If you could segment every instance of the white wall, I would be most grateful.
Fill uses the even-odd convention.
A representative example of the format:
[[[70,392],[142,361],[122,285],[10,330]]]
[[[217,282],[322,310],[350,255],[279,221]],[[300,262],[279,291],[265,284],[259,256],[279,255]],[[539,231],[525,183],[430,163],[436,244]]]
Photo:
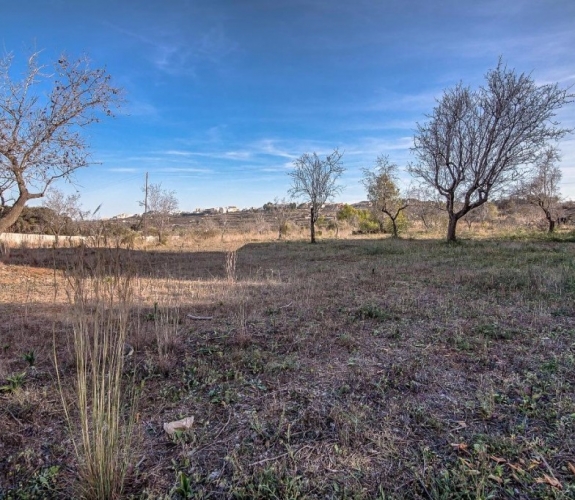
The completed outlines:
[[[0,241],[12,246],[22,246],[20,245],[35,247],[48,247],[53,245],[56,239],[54,235],[32,234],[6,233],[0,233]],[[75,246],[86,240],[86,238],[81,236],[59,236],[59,245],[66,246]]]

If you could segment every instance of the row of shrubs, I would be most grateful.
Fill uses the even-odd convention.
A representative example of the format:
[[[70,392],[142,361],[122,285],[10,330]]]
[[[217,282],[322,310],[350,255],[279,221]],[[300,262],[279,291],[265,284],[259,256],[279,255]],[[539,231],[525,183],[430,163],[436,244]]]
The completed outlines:
[[[346,222],[352,226],[357,228],[357,232],[362,234],[391,233],[393,230],[391,221],[389,219],[382,221],[375,217],[372,211],[365,209],[356,208],[350,205],[346,204],[337,212],[337,220],[341,222]],[[399,233],[405,231],[409,225],[409,221],[402,211],[396,221]]]

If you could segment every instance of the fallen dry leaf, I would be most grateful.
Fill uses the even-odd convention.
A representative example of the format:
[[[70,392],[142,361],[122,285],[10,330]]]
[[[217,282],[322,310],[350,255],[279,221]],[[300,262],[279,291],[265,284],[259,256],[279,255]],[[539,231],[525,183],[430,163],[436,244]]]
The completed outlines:
[[[531,460],[528,467],[528,470],[531,470],[540,466],[541,462],[535,460]]]
[[[457,450],[461,451],[465,451],[468,449],[468,445],[465,443],[451,443],[450,446],[451,446]]]
[[[512,464],[513,463],[508,463],[509,467],[513,470],[519,472],[519,473],[524,474],[525,472],[523,468],[521,466]]]
[[[557,479],[546,474],[544,474],[543,477],[539,478],[536,479],[536,483],[543,484],[548,484],[553,487],[560,489],[562,489],[562,485]]]
[[[568,462],[567,464],[570,471],[575,475],[575,465],[571,464],[573,463]]]
[[[458,424],[452,431],[453,432],[458,430],[467,428],[467,424],[463,421],[456,421],[457,425]]]

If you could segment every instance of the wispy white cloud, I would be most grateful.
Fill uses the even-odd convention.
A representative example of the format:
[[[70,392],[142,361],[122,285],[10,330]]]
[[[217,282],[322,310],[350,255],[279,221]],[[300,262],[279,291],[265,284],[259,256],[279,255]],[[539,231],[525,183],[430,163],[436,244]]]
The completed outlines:
[[[252,143],[251,146],[256,153],[286,158],[293,160],[299,156],[292,151],[287,150],[279,145],[280,141],[272,139],[263,139]]]
[[[574,29],[556,30],[548,30],[541,32],[520,33],[516,30],[509,29],[507,33],[488,36],[484,35],[490,31],[486,28],[485,33],[481,32],[475,36],[471,35],[462,39],[457,38],[453,39],[446,36],[439,37],[436,42],[428,44],[424,50],[434,54],[441,53],[445,57],[451,57],[454,62],[461,61],[467,68],[473,60],[473,67],[477,70],[477,61],[483,61],[486,66],[483,71],[477,71],[475,76],[476,82],[469,81],[470,75],[467,69],[467,77],[463,74],[452,75],[451,79],[463,79],[469,84],[481,83],[485,72],[496,65],[500,56],[508,66],[519,71],[532,72],[535,80],[566,81],[572,74],[573,69],[572,60],[572,48],[575,43],[575,33]]]
[[[140,169],[135,168],[123,167],[113,167],[107,169],[108,172],[117,173],[138,173]]]
[[[108,23],[110,27],[133,40],[146,46],[148,57],[157,70],[172,76],[197,76],[197,66],[203,62],[219,65],[223,60],[237,50],[237,43],[228,38],[222,25],[217,24],[206,29],[183,29],[173,25],[168,28],[162,28],[161,24],[156,26],[151,35],[142,33],[116,24]]]
[[[352,144],[346,151],[346,155],[365,156],[374,156],[391,152],[408,152],[413,145],[413,137],[409,136],[403,136],[394,140],[392,139],[381,137],[368,137],[357,143]]]
[[[178,167],[166,167],[168,168],[163,168],[162,167],[161,172],[170,173],[214,173],[213,169],[203,168]]]
[[[124,159],[125,162],[130,163],[138,162],[144,164],[151,164],[161,162],[164,158],[160,156],[155,156],[151,155],[149,156],[142,154],[143,155],[127,156]]]
[[[252,152],[248,151],[227,151],[223,153],[223,157],[227,159],[238,160],[246,160],[251,159],[253,155]]]
[[[221,142],[223,138],[223,133],[224,131],[227,127],[224,125],[219,125],[217,126],[211,127],[206,131],[205,135],[207,140],[210,142],[214,143]]]
[[[188,157],[194,155],[194,152],[189,151],[177,150],[167,150],[163,152],[163,153],[169,156],[181,156]]]
[[[227,36],[222,25],[219,24],[209,29],[206,33],[202,34],[195,44],[195,53],[197,57],[206,59],[214,63],[218,63],[225,57],[235,52],[238,48],[238,44],[230,39]]]
[[[366,118],[349,123],[343,123],[339,125],[339,129],[346,132],[359,132],[359,131],[372,133],[379,131],[391,131],[395,130],[400,131],[407,131],[405,130],[413,131],[416,126],[416,120],[401,119],[385,118],[383,117],[376,121],[370,118]]]
[[[130,100],[127,105],[122,114],[126,114],[132,116],[138,117],[153,116],[157,116],[158,112],[157,108],[152,104],[148,102],[135,100]]]
[[[293,168],[293,164],[294,163],[290,162],[289,163],[285,163],[280,165],[263,167],[263,168],[258,169],[262,172],[275,173],[280,173],[284,174],[288,171]]]
[[[163,154],[168,156],[187,157],[185,158],[200,157],[214,159],[241,160],[248,160],[251,156],[251,152],[247,151],[230,151],[222,150],[200,151],[170,150],[155,152],[155,154]]]

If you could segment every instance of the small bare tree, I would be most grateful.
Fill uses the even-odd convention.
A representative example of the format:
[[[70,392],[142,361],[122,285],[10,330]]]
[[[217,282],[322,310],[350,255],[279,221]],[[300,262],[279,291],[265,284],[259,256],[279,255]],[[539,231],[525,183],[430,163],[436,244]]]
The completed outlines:
[[[223,210],[217,218],[219,229],[221,236],[221,241],[223,242],[225,238],[226,233],[229,229],[230,218],[229,217],[227,211]]]
[[[0,62],[0,232],[6,231],[18,218],[27,202],[33,199],[42,198],[51,184],[58,179],[70,180],[76,170],[90,165],[87,145],[80,133],[81,129],[99,120],[99,116],[109,116],[119,101],[120,90],[111,85],[109,75],[102,69],[91,69],[85,57],[72,62],[63,54],[51,69],[38,63],[40,53],[36,52],[29,57],[26,73],[21,81],[13,80],[10,72],[13,59],[11,54],[4,57]]]
[[[278,239],[282,240],[282,238],[287,232],[288,228],[288,224],[290,220],[294,205],[284,198],[281,199],[281,200],[276,197],[271,208],[274,218],[276,222],[276,226],[278,231]]]
[[[269,225],[266,219],[264,211],[259,209],[254,212],[252,222],[254,230],[260,235],[263,234],[269,230]]]
[[[442,217],[442,203],[437,198],[437,193],[434,193],[429,186],[418,186],[410,188],[407,195],[409,202],[408,210],[411,216],[415,219],[421,221],[423,228],[427,231],[437,227]]]
[[[310,203],[310,233],[311,243],[316,243],[315,232],[315,224],[318,219],[322,206],[342,190],[342,186],[336,184],[344,169],[342,159],[343,154],[336,149],[331,154],[327,155],[325,159],[321,159],[315,152],[311,154],[305,153],[294,162],[294,170],[288,174],[292,177],[292,185],[288,193],[294,198],[302,198]]]
[[[55,244],[58,245],[60,236],[65,229],[69,228],[70,224],[76,221],[83,219],[88,212],[82,211],[80,201],[80,193],[66,195],[58,189],[52,188],[46,194],[43,206],[49,209],[47,213],[47,221],[48,228],[55,237]]]
[[[382,214],[388,217],[392,226],[392,236],[398,238],[398,226],[397,222],[400,215],[409,205],[407,197],[402,196],[400,190],[397,186],[397,165],[391,162],[387,156],[381,155],[376,160],[375,170],[363,169],[364,176],[362,181],[367,191],[368,200],[370,201],[372,213],[376,217],[380,224],[380,228],[383,233],[383,225]]]
[[[167,190],[162,188],[161,183],[156,184],[150,184],[148,187],[148,193],[147,204],[148,212],[144,215],[153,226],[157,234],[159,243],[163,243],[167,240],[165,233],[169,225],[170,216],[178,210],[179,204],[175,191]],[[141,207],[145,205],[145,202],[140,202]],[[145,188],[141,189],[145,192]]]
[[[520,188],[520,196],[522,196],[530,203],[540,208],[544,214],[548,224],[548,233],[554,232],[556,225],[560,218],[562,211],[560,203],[560,192],[559,185],[562,175],[560,168],[556,164],[560,159],[558,151],[554,147],[549,147],[542,154],[535,164],[533,171],[530,177]]]
[[[486,202],[486,203],[467,213],[462,219],[466,223],[469,231],[471,230],[473,223],[478,224],[484,226],[489,223],[495,221],[498,215],[498,210],[495,204],[490,202]]]
[[[558,109],[572,101],[573,95],[553,84],[537,85],[530,75],[518,74],[508,68],[500,61],[496,68],[486,74],[486,86],[474,91],[460,84],[444,93],[426,123],[417,125],[413,150],[418,161],[409,168],[413,175],[437,191],[445,200],[445,206],[449,219],[447,234],[447,241],[456,241],[456,223],[469,212],[485,203],[491,195],[514,186],[526,173],[529,165],[535,161],[549,144],[563,137],[569,130],[561,127],[553,119]]]

